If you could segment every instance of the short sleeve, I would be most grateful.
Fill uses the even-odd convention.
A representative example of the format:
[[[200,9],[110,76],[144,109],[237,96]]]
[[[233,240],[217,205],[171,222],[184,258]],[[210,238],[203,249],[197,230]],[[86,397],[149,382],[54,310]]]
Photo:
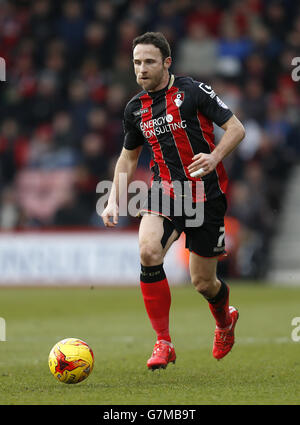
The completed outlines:
[[[124,112],[123,124],[124,134],[124,147],[129,150],[132,150],[144,144],[144,138],[142,133],[139,129],[135,124],[131,113],[130,115],[128,104]]]
[[[199,111],[209,119],[214,122],[219,126],[221,126],[233,116],[232,111],[228,107],[217,95],[211,87],[203,83],[199,82],[194,82],[194,89],[196,96],[197,107]]]

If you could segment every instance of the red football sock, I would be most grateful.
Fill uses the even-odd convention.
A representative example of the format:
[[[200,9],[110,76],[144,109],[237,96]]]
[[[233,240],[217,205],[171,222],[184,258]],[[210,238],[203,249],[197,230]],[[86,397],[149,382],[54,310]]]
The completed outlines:
[[[229,310],[229,287],[224,283],[226,282],[221,281],[221,286],[219,291],[217,295],[212,299],[208,299],[209,305],[210,310],[214,317],[216,321],[216,325],[220,328],[225,328],[231,325],[232,319]]]
[[[171,296],[168,282],[163,269],[163,265],[147,267],[142,265],[141,274],[141,280],[140,284],[145,306],[153,328],[157,335],[157,340],[165,340],[171,342],[171,339],[169,333],[169,314],[171,302]]]

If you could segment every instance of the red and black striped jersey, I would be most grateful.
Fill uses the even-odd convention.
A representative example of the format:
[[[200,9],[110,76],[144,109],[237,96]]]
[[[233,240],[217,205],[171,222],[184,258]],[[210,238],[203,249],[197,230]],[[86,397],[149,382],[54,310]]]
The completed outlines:
[[[221,161],[215,170],[203,177],[192,178],[189,174],[187,167],[191,164],[193,156],[198,153],[210,153],[215,149],[213,123],[222,126],[233,114],[217,95],[210,86],[189,77],[175,77],[171,74],[169,82],[164,89],[154,92],[142,91],[132,98],[126,106],[124,113],[124,148],[131,150],[147,142],[150,148],[152,156],[150,167],[153,173],[153,179],[170,183],[177,181],[191,181],[204,180],[205,200],[212,199],[226,192],[228,177]]]

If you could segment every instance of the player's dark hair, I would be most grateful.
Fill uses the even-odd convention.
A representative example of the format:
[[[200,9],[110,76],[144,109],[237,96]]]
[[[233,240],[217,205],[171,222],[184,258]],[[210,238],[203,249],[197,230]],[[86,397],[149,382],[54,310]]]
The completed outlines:
[[[171,56],[171,49],[169,44],[165,37],[162,33],[158,32],[147,32],[137,37],[133,40],[132,46],[133,50],[138,44],[151,44],[158,48],[160,51],[162,56],[163,62],[166,58]]]

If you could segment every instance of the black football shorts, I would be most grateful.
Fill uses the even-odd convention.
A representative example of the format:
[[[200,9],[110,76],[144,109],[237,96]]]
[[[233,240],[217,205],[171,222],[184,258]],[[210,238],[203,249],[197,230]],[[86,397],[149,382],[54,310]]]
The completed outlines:
[[[176,202],[173,198],[166,194],[160,189],[153,187],[148,190],[148,195],[139,212],[140,217],[147,213],[158,214],[168,220],[180,235],[183,231],[186,236],[186,248],[200,256],[212,258],[225,253],[225,231],[224,218],[227,207],[227,202],[224,194],[214,199],[203,202],[201,206],[203,216],[200,225],[194,226],[187,225],[194,217],[190,215],[186,216],[184,207],[180,208],[176,207]],[[191,201],[191,205],[196,209],[196,204]],[[184,197],[177,202],[185,202]],[[183,212],[178,216],[178,211]]]

